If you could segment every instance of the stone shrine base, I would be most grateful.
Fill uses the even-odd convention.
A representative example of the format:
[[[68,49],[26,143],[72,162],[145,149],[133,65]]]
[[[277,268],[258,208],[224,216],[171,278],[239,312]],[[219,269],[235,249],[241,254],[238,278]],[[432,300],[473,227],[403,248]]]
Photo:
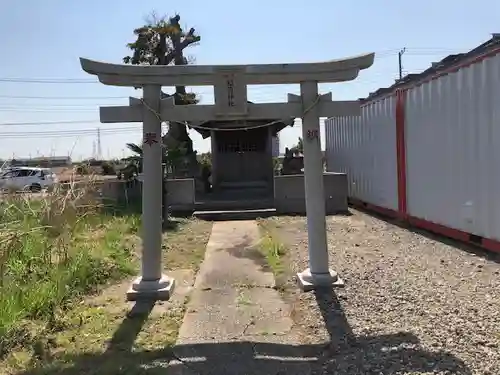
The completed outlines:
[[[153,281],[143,281],[141,277],[137,278],[127,292],[126,296],[128,301],[149,300],[154,300],[165,301],[169,300],[173,293],[175,288],[175,280],[166,276],[162,276],[161,280]]]
[[[299,287],[302,291],[307,292],[320,288],[337,287],[344,287],[344,281],[338,276],[337,272],[331,270],[326,274],[311,274],[310,270],[309,268],[304,271],[296,274]]]

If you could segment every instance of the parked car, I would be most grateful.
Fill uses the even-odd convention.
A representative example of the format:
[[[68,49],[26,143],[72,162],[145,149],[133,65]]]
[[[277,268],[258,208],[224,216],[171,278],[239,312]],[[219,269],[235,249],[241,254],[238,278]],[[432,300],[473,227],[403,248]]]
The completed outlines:
[[[51,187],[58,181],[56,176],[49,168],[14,167],[4,172],[0,176],[0,189],[20,191],[30,191],[37,192]]]

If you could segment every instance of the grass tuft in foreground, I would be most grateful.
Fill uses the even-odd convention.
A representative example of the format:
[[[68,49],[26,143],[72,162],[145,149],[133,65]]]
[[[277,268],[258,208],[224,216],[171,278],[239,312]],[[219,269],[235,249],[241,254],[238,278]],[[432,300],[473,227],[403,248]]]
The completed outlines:
[[[283,258],[286,254],[286,250],[283,244],[279,242],[269,234],[265,234],[261,241],[261,250],[265,257],[268,264],[276,276],[279,276],[284,273],[285,269],[284,270]]]
[[[259,248],[261,252],[264,256],[275,277],[276,282],[276,286],[282,288],[286,282],[288,270],[286,266],[287,262],[286,258],[287,254],[286,246],[279,240],[275,232],[275,228],[267,223],[269,222],[260,219],[258,223],[261,233],[261,240]]]
[[[125,244],[126,234],[135,232],[139,221],[139,216],[117,217],[103,214],[90,184],[77,189],[73,186],[48,193],[42,197],[29,196],[25,194],[10,194],[1,198],[0,207],[0,356],[4,356],[15,347],[34,345],[46,332],[61,329],[59,316],[70,307],[72,302],[84,295],[97,291],[99,286],[134,273],[133,249]]]

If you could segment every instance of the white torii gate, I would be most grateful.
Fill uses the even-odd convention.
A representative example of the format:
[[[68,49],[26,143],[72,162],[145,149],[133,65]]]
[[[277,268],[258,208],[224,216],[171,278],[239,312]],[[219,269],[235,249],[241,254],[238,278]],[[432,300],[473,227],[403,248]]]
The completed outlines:
[[[100,107],[100,119],[102,123],[143,122],[144,150],[143,159],[142,266],[142,276],[135,281],[127,294],[127,299],[151,298],[165,300],[169,298],[174,288],[174,280],[162,274],[161,250],[162,232],[162,170],[161,121],[192,122],[218,120],[243,120],[301,118],[303,125],[305,192],[308,234],[309,268],[297,275],[302,290],[311,290],[318,286],[328,286],[342,283],[336,272],[329,268],[327,244],[322,159],[319,118],[324,117],[355,115],[360,113],[360,101],[332,101],[332,94],[318,95],[318,83],[350,81],[356,78],[360,70],[368,68],[374,63],[374,53],[357,57],[318,63],[243,65],[136,66],[104,63],[81,58],[81,67],[89,74],[97,75],[100,82],[107,85],[137,87],[143,87],[143,100],[131,98],[129,106]],[[214,85],[215,105],[175,105],[173,98],[161,99],[161,86],[189,86]],[[247,100],[247,84],[293,84],[300,83],[301,95],[288,94],[288,103],[250,104]]]

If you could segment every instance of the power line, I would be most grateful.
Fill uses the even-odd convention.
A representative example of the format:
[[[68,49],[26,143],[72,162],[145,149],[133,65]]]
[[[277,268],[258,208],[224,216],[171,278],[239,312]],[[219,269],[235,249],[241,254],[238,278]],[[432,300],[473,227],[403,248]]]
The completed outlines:
[[[36,104],[32,107],[30,104],[20,103],[0,103],[2,109],[17,108],[49,108],[53,107],[58,108],[95,108],[95,106],[113,106],[120,105],[116,103],[112,103],[98,102],[100,103],[74,104],[51,104],[53,103],[45,104]]]
[[[17,77],[1,77],[0,82],[25,83],[52,84],[100,84],[99,80],[91,79],[65,78],[39,78]],[[430,48],[413,48],[412,55],[418,55],[437,54],[453,52],[455,50],[447,48],[436,48],[432,47]],[[390,56],[398,53],[398,49],[391,49],[380,51],[375,53],[376,58],[381,58]]]
[[[51,139],[72,138],[76,138],[91,137],[95,138],[95,132],[91,133],[77,134],[68,134],[46,135],[35,135],[36,139]],[[19,139],[34,140],[29,136],[23,136],[18,134],[8,135],[2,135],[0,132],[0,138],[1,136],[0,143],[3,140]],[[120,131],[120,134],[126,134],[124,135],[132,134],[136,134],[140,136],[140,130],[130,130],[128,131]],[[101,137],[106,137],[111,136],[116,137],[115,133],[104,133]]]
[[[69,78],[31,78],[11,77],[13,78],[8,77],[0,78],[0,82],[26,83],[31,83],[54,84],[96,84],[101,82],[94,80],[75,79]]]
[[[0,78],[0,82],[24,83],[29,83],[52,84],[90,84],[88,83],[96,84],[101,82],[95,81],[73,80],[72,79],[62,80],[64,79],[56,80],[47,79],[27,78]],[[397,53],[392,53],[378,57],[383,58],[393,56]]]
[[[28,113],[32,112],[33,113],[40,112],[44,113],[48,112],[71,113],[83,113],[94,112],[98,111],[98,108],[90,109],[79,109],[73,108],[75,109],[68,108],[70,109],[58,108],[51,109],[49,108],[6,108],[0,107],[0,111],[5,112],[15,112]]]
[[[44,136],[46,137],[69,136],[92,135],[99,137],[101,135],[116,135],[116,133],[131,132],[142,132],[143,128],[142,125],[133,125],[129,126],[116,127],[102,128],[88,128],[64,130],[58,130],[42,131],[38,130],[32,131],[8,131],[0,132],[0,140],[5,137],[27,138]],[[164,134],[167,126],[162,124],[162,131]]]
[[[70,124],[91,124],[100,123],[100,121],[95,119],[91,120],[87,120],[87,121],[80,120],[58,121],[53,121],[43,122],[45,121],[37,122],[18,122],[4,123],[0,123],[0,126],[27,126],[48,125]]]
[[[91,133],[97,135],[96,128],[84,128],[82,129],[61,130],[41,131],[31,131],[27,132],[23,131],[22,132],[18,131],[12,132],[0,132],[0,134],[15,135],[13,134],[26,135],[34,135],[45,134],[49,135],[66,134],[82,134]],[[101,129],[101,133],[109,132],[113,133],[118,131],[142,129],[142,126],[136,125],[135,126],[107,128]]]
[[[70,130],[64,131],[51,131],[19,132],[0,132],[0,139],[13,138],[20,139],[39,138],[52,138],[67,137],[96,136],[96,129],[95,128],[91,129]],[[136,126],[129,127],[115,128],[103,129],[99,130],[99,136],[112,135],[116,135],[116,133],[124,134],[141,132],[142,127]]]
[[[93,100],[114,99],[128,99],[128,96],[18,96],[0,95],[0,98],[11,99],[27,99],[50,100]]]

